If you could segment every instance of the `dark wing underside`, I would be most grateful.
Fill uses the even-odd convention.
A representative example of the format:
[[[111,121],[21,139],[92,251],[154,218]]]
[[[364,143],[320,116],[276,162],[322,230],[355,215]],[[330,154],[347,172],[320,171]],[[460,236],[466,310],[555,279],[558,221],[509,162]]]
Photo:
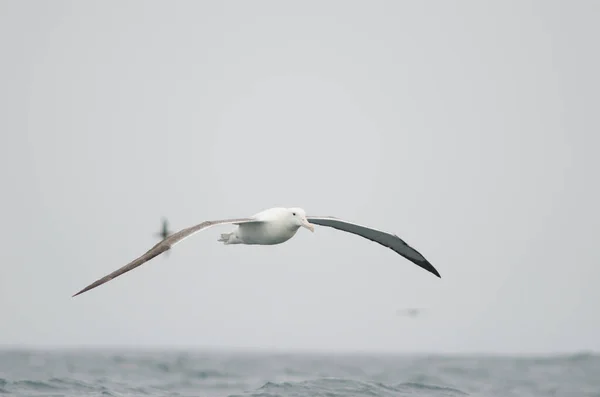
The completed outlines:
[[[370,240],[389,248],[424,269],[441,278],[439,272],[416,250],[410,246],[396,235],[352,223],[333,217],[317,217],[307,216],[309,222],[314,224],[333,228],[358,235],[362,237]]]
[[[225,224],[236,224],[256,222],[261,222],[250,218],[235,219],[211,221],[206,221],[191,227],[182,230],[172,234],[155,245],[145,253],[128,264],[98,280],[83,289],[77,293],[73,295],[73,297],[97,287],[139,266],[170,249],[176,244],[190,236],[202,230],[216,225]]]

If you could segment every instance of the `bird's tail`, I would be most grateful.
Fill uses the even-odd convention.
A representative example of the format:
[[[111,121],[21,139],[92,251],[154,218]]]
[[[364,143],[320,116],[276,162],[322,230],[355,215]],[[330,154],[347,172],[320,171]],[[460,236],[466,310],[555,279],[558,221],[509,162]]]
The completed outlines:
[[[234,233],[223,233],[218,241],[220,242],[224,242],[224,244],[228,244],[230,239],[230,236]]]

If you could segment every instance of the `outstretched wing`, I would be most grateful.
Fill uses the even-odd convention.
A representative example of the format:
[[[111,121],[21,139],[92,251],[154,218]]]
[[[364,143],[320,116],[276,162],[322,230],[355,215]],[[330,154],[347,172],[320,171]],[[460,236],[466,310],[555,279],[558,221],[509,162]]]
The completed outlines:
[[[416,250],[410,246],[396,235],[346,221],[334,217],[322,216],[308,216],[307,218],[310,223],[333,228],[358,235],[387,247],[424,269],[441,278],[439,272]]]
[[[83,289],[77,293],[73,295],[73,297],[97,287],[141,265],[164,252],[169,250],[178,243],[200,231],[216,225],[227,224],[232,224],[255,223],[262,221],[250,218],[241,218],[239,219],[220,220],[212,221],[206,221],[191,227],[184,229],[172,234],[155,245],[145,253],[128,264],[98,280]]]

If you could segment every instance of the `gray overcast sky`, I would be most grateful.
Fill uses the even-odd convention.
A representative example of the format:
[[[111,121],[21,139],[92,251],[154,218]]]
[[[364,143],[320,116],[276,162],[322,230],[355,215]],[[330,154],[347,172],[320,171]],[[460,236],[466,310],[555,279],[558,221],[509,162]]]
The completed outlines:
[[[0,345],[175,346],[449,352],[549,352],[600,349],[598,211],[600,57],[598,48],[600,1],[471,1],[305,2],[0,1],[0,6],[0,140],[3,224],[0,233]],[[424,254],[441,273],[441,280],[377,244],[332,229],[302,230],[290,242],[274,247],[223,246],[215,240],[228,226],[204,231],[134,271],[74,299],[71,294],[128,262],[153,245],[163,215],[176,230],[208,219],[247,216],[271,206],[301,206],[312,215],[333,215],[396,233]],[[396,311],[410,306],[429,309],[418,320],[396,316]]]

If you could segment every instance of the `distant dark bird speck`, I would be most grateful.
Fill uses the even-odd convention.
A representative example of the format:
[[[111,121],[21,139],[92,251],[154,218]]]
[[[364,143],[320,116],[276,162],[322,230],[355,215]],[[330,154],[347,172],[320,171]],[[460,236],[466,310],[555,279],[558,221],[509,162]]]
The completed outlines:
[[[421,314],[424,310],[425,309],[413,308],[410,308],[406,309],[402,309],[397,311],[397,314],[401,316],[406,316],[410,317],[415,318]]]
[[[167,239],[166,238],[172,234],[172,233],[168,228],[168,222],[166,218],[163,218],[162,227],[161,231],[155,234],[159,237],[161,238],[161,240]]]

